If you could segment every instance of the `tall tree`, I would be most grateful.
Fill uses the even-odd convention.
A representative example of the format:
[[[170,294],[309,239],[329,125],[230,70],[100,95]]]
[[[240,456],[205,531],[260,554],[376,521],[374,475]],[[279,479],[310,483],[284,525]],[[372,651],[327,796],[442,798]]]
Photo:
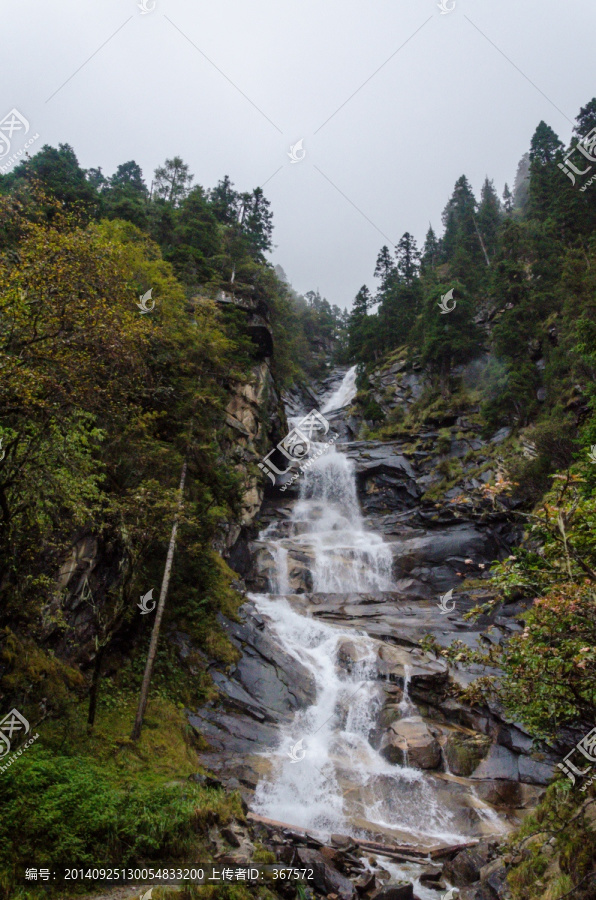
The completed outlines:
[[[110,187],[114,189],[125,189],[138,194],[144,197],[148,194],[147,187],[144,181],[142,171],[139,165],[133,160],[119,165],[116,171],[109,180]]]
[[[420,253],[417,248],[416,239],[407,231],[400,239],[395,251],[396,261],[396,267],[401,281],[408,285],[412,283],[416,277],[418,272],[420,259]]]
[[[498,233],[502,217],[501,206],[493,182],[486,177],[481,190],[481,197],[476,220],[478,237],[488,266],[496,251],[498,242]]]
[[[550,126],[541,120],[532,138],[530,153],[530,170],[531,176],[529,192],[529,212],[534,217],[544,219],[556,216],[558,202],[567,186],[557,165],[562,159],[563,144]]]
[[[513,186],[513,208],[526,215],[528,209],[529,195],[530,169],[530,155],[527,151],[519,161],[517,168]]]
[[[373,303],[373,299],[367,286],[363,285],[358,292],[354,300],[348,321],[349,335],[348,351],[351,359],[355,360],[362,357],[368,334],[368,311]]]
[[[386,290],[393,280],[396,269],[393,259],[388,247],[385,244],[381,249],[378,255],[373,276],[380,279],[381,283],[380,288],[381,293]]]
[[[272,221],[273,217],[270,208],[270,203],[265,197],[261,188],[257,187],[250,193],[241,195],[240,224],[242,231],[247,236],[248,247],[253,257],[262,261],[264,252],[271,250],[271,239],[273,228]]]
[[[513,208],[513,196],[511,192],[507,183],[505,183],[502,197],[503,201],[503,207],[504,211],[507,216],[511,215]]]
[[[150,643],[139,699],[139,703],[130,740],[137,741],[140,737],[148,699],[150,685],[156,656],[160,630],[165,607],[171,574],[176,542],[177,530],[183,503],[183,495],[187,469],[186,459],[183,464],[180,481],[178,507],[174,518],[157,609],[154,621]]]
[[[156,168],[154,174],[154,192],[156,197],[177,206],[188,195],[194,176],[189,171],[189,166],[180,157],[176,156],[171,159],[166,159],[164,165]]]
[[[443,221],[445,229],[441,244],[445,261],[449,263],[451,273],[471,290],[476,290],[485,273],[486,263],[478,237],[476,222],[476,201],[472,190],[466,177],[462,175],[456,182],[453,193],[443,213]]]
[[[58,149],[45,144],[34,157],[19,164],[13,171],[2,177],[1,182],[4,193],[14,187],[19,183],[32,177],[43,184],[45,190],[54,196],[67,208],[76,206],[91,212],[100,206],[96,187],[87,178],[85,172],[80,166],[73,148],[68,144],[59,144]]]
[[[209,193],[209,200],[214,214],[218,221],[226,225],[232,225],[238,221],[238,217],[240,200],[238,192],[236,192],[230,178],[226,175]]]
[[[425,273],[433,269],[438,264],[440,249],[440,245],[432,226],[429,222],[429,227],[426,235],[421,258],[421,271]]]

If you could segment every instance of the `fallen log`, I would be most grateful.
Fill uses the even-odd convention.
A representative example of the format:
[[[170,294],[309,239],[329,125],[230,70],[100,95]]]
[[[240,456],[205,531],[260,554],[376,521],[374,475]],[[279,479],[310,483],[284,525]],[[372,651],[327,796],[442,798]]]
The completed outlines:
[[[337,835],[363,851],[385,856],[398,861],[417,863],[427,860],[433,860],[452,857],[462,850],[475,846],[479,842],[475,840],[453,845],[440,846],[429,849],[419,849],[412,845],[385,844],[380,842],[346,836]],[[246,817],[254,822],[278,829],[289,835],[306,840],[310,838],[317,842],[322,843],[314,836],[325,833],[316,829],[308,829],[271,819],[249,812]]]

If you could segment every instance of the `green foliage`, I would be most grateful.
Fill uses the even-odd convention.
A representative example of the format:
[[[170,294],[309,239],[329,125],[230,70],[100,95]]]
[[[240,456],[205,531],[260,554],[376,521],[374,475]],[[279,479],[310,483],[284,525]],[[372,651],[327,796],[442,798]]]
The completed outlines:
[[[430,226],[421,255],[407,231],[397,246],[395,261],[386,246],[380,250],[374,273],[381,283],[373,302],[379,307],[372,313],[372,298],[365,285],[358,293],[348,324],[349,359],[357,363],[378,364],[378,359],[403,345],[410,359],[419,358],[444,395],[448,397],[457,367],[488,352],[481,384],[482,415],[488,431],[504,425],[524,426],[571,404],[575,410],[593,392],[596,337],[594,298],[596,194],[572,185],[559,166],[563,158],[563,143],[547,124],[541,121],[532,139],[530,151],[520,162],[513,193],[507,188],[503,208],[490,179],[485,179],[478,202],[465,176],[459,177],[443,214],[444,233],[439,239]],[[573,140],[586,135],[596,122],[596,98],[580,110]],[[453,311],[442,315],[437,305],[441,296],[453,288],[457,305]]]
[[[593,862],[596,851],[596,836],[593,825],[595,800],[593,796],[578,805],[577,798],[569,789],[570,785],[566,779],[559,779],[547,789],[546,796],[537,809],[525,818],[522,826],[509,840],[506,849],[508,857],[514,864],[508,878],[513,900],[557,900],[565,896],[580,900],[589,900],[593,897],[594,881]]]
[[[142,860],[162,864],[195,856],[208,859],[206,832],[210,823],[226,823],[233,817],[243,817],[239,799],[220,790],[200,786],[186,780],[197,768],[183,728],[183,717],[164,701],[157,701],[139,746],[128,741],[129,722],[135,704],[128,699],[121,708],[99,713],[97,731],[91,736],[84,731],[84,710],[69,709],[63,722],[45,720],[39,728],[40,737],[1,777],[3,815],[0,824],[0,897],[14,897],[25,867],[35,860],[35,866],[53,869],[74,865],[78,867],[125,866]]]
[[[593,723],[596,712],[596,498],[585,490],[585,482],[577,475],[569,473],[565,476],[555,476],[555,485],[537,511],[527,515],[528,525],[527,546],[492,568],[493,581],[505,600],[526,600],[529,606],[523,615],[524,631],[513,635],[504,645],[493,646],[486,652],[472,651],[458,641],[443,653],[459,662],[480,662],[504,672],[502,683],[497,687],[493,679],[475,682],[466,698],[478,702],[485,695],[497,695],[511,716],[524,722],[533,734],[550,739],[557,737],[562,727]]]

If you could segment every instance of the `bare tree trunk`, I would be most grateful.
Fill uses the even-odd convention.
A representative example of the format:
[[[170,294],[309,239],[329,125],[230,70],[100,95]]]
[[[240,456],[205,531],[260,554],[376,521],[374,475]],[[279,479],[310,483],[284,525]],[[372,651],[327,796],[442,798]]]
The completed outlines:
[[[101,676],[101,666],[106,647],[104,643],[99,648],[96,654],[89,696],[89,700],[87,728],[90,732],[93,728],[95,720],[97,701]]]
[[[187,468],[186,459],[182,468],[180,484],[178,505],[173,524],[164,572],[159,600],[154,623],[139,700],[139,703],[131,737],[132,741],[137,741],[140,736],[148,698],[148,694],[154,665],[160,628],[167,595],[175,548],[177,528],[183,501],[183,492]]]
[[[490,262],[488,254],[483,240],[477,225],[475,217],[473,217],[474,225],[481,247],[484,255],[487,266],[490,267]]]

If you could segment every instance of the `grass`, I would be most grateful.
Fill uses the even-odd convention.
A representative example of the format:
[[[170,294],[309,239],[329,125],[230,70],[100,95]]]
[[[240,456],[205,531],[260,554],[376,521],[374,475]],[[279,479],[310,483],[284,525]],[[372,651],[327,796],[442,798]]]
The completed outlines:
[[[26,865],[56,869],[60,867],[124,866],[152,861],[164,865],[180,859],[210,859],[206,834],[209,825],[243,818],[240,796],[190,782],[187,777],[198,770],[194,736],[181,711],[168,701],[158,697],[151,700],[141,739],[136,745],[129,740],[137,699],[131,697],[118,708],[100,708],[94,733],[86,733],[86,704],[73,703],[64,719],[44,721],[38,728],[40,739],[1,776],[2,816],[0,823],[0,899],[23,900],[40,896],[40,887],[21,887]]]

